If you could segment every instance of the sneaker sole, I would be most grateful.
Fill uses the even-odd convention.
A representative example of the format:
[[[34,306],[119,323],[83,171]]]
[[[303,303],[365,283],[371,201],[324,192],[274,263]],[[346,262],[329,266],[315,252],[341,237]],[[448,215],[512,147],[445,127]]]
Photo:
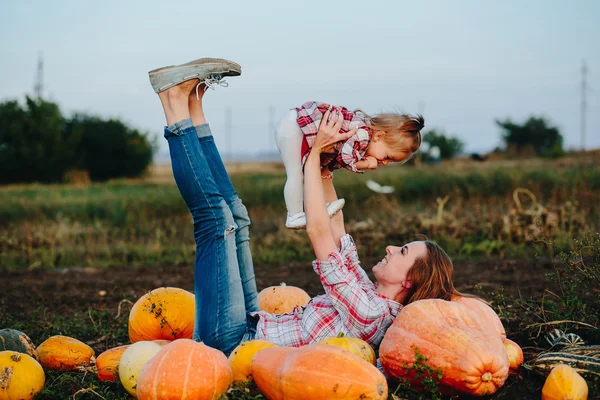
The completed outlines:
[[[215,58],[201,58],[184,64],[167,66],[148,71],[151,84],[157,94],[187,80],[196,79],[202,80],[206,77],[200,77],[200,72],[194,72],[195,69],[209,75],[214,74],[221,75],[221,77],[230,76],[237,76],[241,75],[241,66],[228,60]],[[178,70],[182,72],[188,70],[191,75],[182,77],[175,82],[171,82],[163,84],[165,82],[160,82],[165,74],[177,75]]]

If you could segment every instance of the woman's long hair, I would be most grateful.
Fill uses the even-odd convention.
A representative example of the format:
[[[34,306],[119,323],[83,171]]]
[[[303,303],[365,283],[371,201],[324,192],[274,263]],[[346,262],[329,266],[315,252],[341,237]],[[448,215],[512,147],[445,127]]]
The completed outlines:
[[[455,296],[477,297],[463,294],[456,290],[453,281],[454,269],[452,261],[445,251],[435,242],[428,240],[424,240],[427,250],[427,254],[423,257],[417,258],[408,273],[412,284],[408,295],[403,304],[408,304],[415,301],[425,299],[439,299],[450,300]]]

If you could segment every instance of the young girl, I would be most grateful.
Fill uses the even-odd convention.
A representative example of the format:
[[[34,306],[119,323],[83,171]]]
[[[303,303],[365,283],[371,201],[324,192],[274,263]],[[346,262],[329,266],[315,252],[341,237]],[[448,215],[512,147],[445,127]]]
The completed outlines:
[[[284,192],[284,196],[287,209],[286,226],[291,229],[300,229],[306,226],[306,220],[303,203],[303,169],[308,156],[313,146],[320,122],[327,110],[340,112],[343,118],[340,132],[353,134],[346,140],[338,142],[337,145],[321,156],[321,165],[324,170],[324,176],[332,177],[331,171],[342,167],[361,174],[363,169],[376,169],[378,165],[386,165],[390,162],[404,162],[410,158],[420,146],[421,140],[420,132],[424,125],[423,117],[406,114],[388,113],[369,116],[358,109],[351,113],[347,108],[311,101],[287,112],[280,121],[275,132],[277,145],[282,157],[287,176]],[[334,202],[327,205],[329,216],[333,215],[344,206],[343,198]]]
[[[379,284],[372,283],[360,265],[354,240],[345,231],[342,213],[337,213],[331,220],[326,211],[326,202],[337,199],[331,179],[321,179],[320,156],[329,152],[338,141],[348,139],[352,133],[339,134],[343,115],[339,112],[326,112],[314,139],[312,150],[305,163],[307,231],[317,259],[313,263],[314,270],[320,277],[325,293],[312,299],[304,308],[280,315],[259,312],[257,301],[257,291],[249,245],[249,217],[228,176],[205,118],[202,106],[205,90],[195,90],[199,85],[218,84],[223,76],[242,74],[239,65],[224,60],[200,59],[183,66],[169,67],[150,72],[151,82],[161,101],[167,124],[164,135],[168,142],[175,182],[193,217],[196,254],[194,285],[196,304],[194,339],[229,354],[241,342],[255,338],[262,338],[282,346],[302,346],[342,332],[347,336],[361,338],[377,349],[389,326],[405,304],[424,298],[441,298],[449,300],[452,295],[459,295],[452,283],[453,268],[451,260],[439,246],[429,241],[412,242],[402,246],[387,246],[385,256],[372,270]]]

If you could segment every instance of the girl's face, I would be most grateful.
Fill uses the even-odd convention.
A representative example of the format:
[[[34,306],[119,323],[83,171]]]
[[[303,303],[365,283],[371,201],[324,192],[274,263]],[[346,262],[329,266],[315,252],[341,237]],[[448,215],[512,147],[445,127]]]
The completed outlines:
[[[378,263],[372,269],[377,280],[380,284],[387,285],[397,285],[408,289],[411,285],[409,275],[410,268],[413,266],[416,259],[425,257],[427,253],[427,248],[425,243],[421,241],[415,241],[400,247],[396,246],[387,246],[386,251],[387,255]]]
[[[392,151],[385,143],[383,139],[383,135],[379,132],[375,132],[367,149],[364,155],[373,157],[377,159],[379,165],[386,165],[390,162],[401,162],[406,160],[410,154],[409,152],[397,154],[397,151]],[[409,139],[407,139],[407,148],[409,148]]]

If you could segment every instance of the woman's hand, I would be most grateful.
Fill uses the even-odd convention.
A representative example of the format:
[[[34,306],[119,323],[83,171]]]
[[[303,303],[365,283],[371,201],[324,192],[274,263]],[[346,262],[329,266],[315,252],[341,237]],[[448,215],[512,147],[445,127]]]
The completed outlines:
[[[355,127],[346,133],[339,133],[344,119],[342,113],[336,110],[331,113],[331,106],[330,109],[326,111],[320,123],[318,131],[313,144],[312,151],[315,151],[319,153],[326,153],[331,151],[337,142],[344,141],[353,136],[357,131],[359,127]]]

